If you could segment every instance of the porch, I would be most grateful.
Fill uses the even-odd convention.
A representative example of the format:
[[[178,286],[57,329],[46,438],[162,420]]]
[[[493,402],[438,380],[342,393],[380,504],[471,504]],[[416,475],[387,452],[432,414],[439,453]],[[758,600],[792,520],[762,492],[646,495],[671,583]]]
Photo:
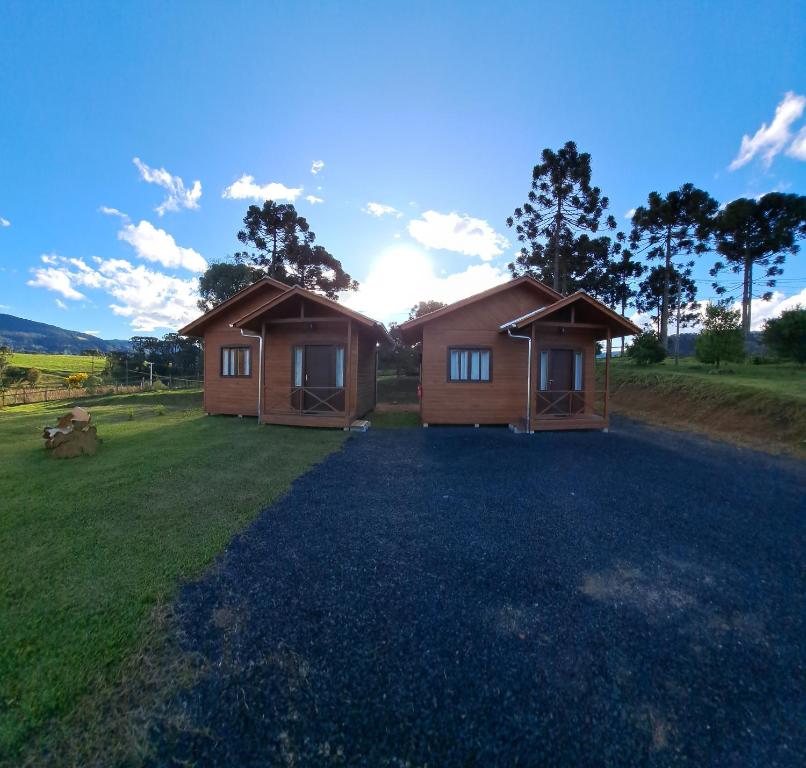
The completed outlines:
[[[267,392],[266,405],[261,418],[261,423],[297,426],[330,427],[349,427],[353,419],[347,410],[348,395],[346,387],[327,386],[321,387],[295,386]]]
[[[261,423],[303,426],[349,428],[355,419],[367,413],[374,405],[376,369],[376,344],[386,333],[380,324],[335,302],[295,286],[236,323],[238,327],[250,331],[260,340],[259,409]]]
[[[609,424],[608,409],[612,340],[615,335],[632,335],[640,330],[630,322],[585,294],[578,292],[503,325],[499,329],[513,337],[513,331],[519,331],[515,338],[528,341],[530,362],[528,415],[518,428],[527,431],[545,431],[583,429],[607,429]],[[597,348],[599,342],[603,345],[604,359],[597,363]]]

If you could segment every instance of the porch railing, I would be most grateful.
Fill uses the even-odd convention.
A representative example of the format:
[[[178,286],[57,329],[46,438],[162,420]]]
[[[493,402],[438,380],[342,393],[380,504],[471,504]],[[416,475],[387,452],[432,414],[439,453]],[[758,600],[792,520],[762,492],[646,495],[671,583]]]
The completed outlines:
[[[340,415],[345,412],[346,400],[344,387],[301,387],[286,388],[280,391],[276,390],[268,396],[264,412],[271,413],[306,415]]]
[[[606,417],[605,390],[600,390],[589,392],[574,390],[538,390],[537,395],[537,400],[534,419],[547,419],[577,417],[585,417],[602,418]]]

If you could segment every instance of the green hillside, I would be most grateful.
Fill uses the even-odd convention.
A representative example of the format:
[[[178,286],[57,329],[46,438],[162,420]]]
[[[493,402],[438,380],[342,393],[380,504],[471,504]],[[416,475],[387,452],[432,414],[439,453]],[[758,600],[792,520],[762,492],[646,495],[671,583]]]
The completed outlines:
[[[43,374],[39,384],[53,386],[62,385],[65,377],[72,373],[81,372],[98,375],[103,372],[106,360],[104,356],[62,355],[34,354],[30,353],[13,353],[9,365],[25,369],[32,368],[38,368]]]

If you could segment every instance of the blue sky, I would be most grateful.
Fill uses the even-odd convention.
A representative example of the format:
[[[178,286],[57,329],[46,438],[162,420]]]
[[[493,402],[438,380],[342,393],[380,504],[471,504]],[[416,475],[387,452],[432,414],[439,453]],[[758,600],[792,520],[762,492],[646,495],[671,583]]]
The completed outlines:
[[[689,180],[723,201],[773,190],[806,193],[806,8],[802,2],[716,3],[438,3],[33,3],[5,1],[0,11],[0,311],[111,337],[171,331],[195,314],[193,290],[200,267],[238,251],[236,234],[252,194],[292,198],[324,244],[364,286],[348,303],[382,320],[401,320],[418,299],[456,299],[502,280],[517,245],[504,220],[526,197],[532,167],[544,146],[556,148],[570,138],[592,155],[594,182],[603,189],[619,222],[653,190],[668,191]],[[756,320],[806,295],[806,256],[791,258],[773,305],[755,312]],[[703,298],[711,295],[707,255],[696,267]]]

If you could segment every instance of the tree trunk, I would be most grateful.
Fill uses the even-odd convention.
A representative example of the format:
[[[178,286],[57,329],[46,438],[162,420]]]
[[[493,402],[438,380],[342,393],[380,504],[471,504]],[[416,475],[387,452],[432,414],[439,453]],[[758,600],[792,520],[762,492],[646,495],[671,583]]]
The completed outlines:
[[[663,288],[661,307],[660,330],[660,336],[662,344],[666,349],[668,340],[669,302],[669,285],[671,274],[671,226],[668,226],[666,236],[665,259],[665,266]]]
[[[742,332],[746,351],[751,323],[752,280],[753,262],[745,253],[742,303]]]
[[[553,286],[554,290],[559,292],[561,290],[560,269],[559,236],[562,219],[562,197],[558,201],[558,207],[555,219],[554,241],[553,264]]]

